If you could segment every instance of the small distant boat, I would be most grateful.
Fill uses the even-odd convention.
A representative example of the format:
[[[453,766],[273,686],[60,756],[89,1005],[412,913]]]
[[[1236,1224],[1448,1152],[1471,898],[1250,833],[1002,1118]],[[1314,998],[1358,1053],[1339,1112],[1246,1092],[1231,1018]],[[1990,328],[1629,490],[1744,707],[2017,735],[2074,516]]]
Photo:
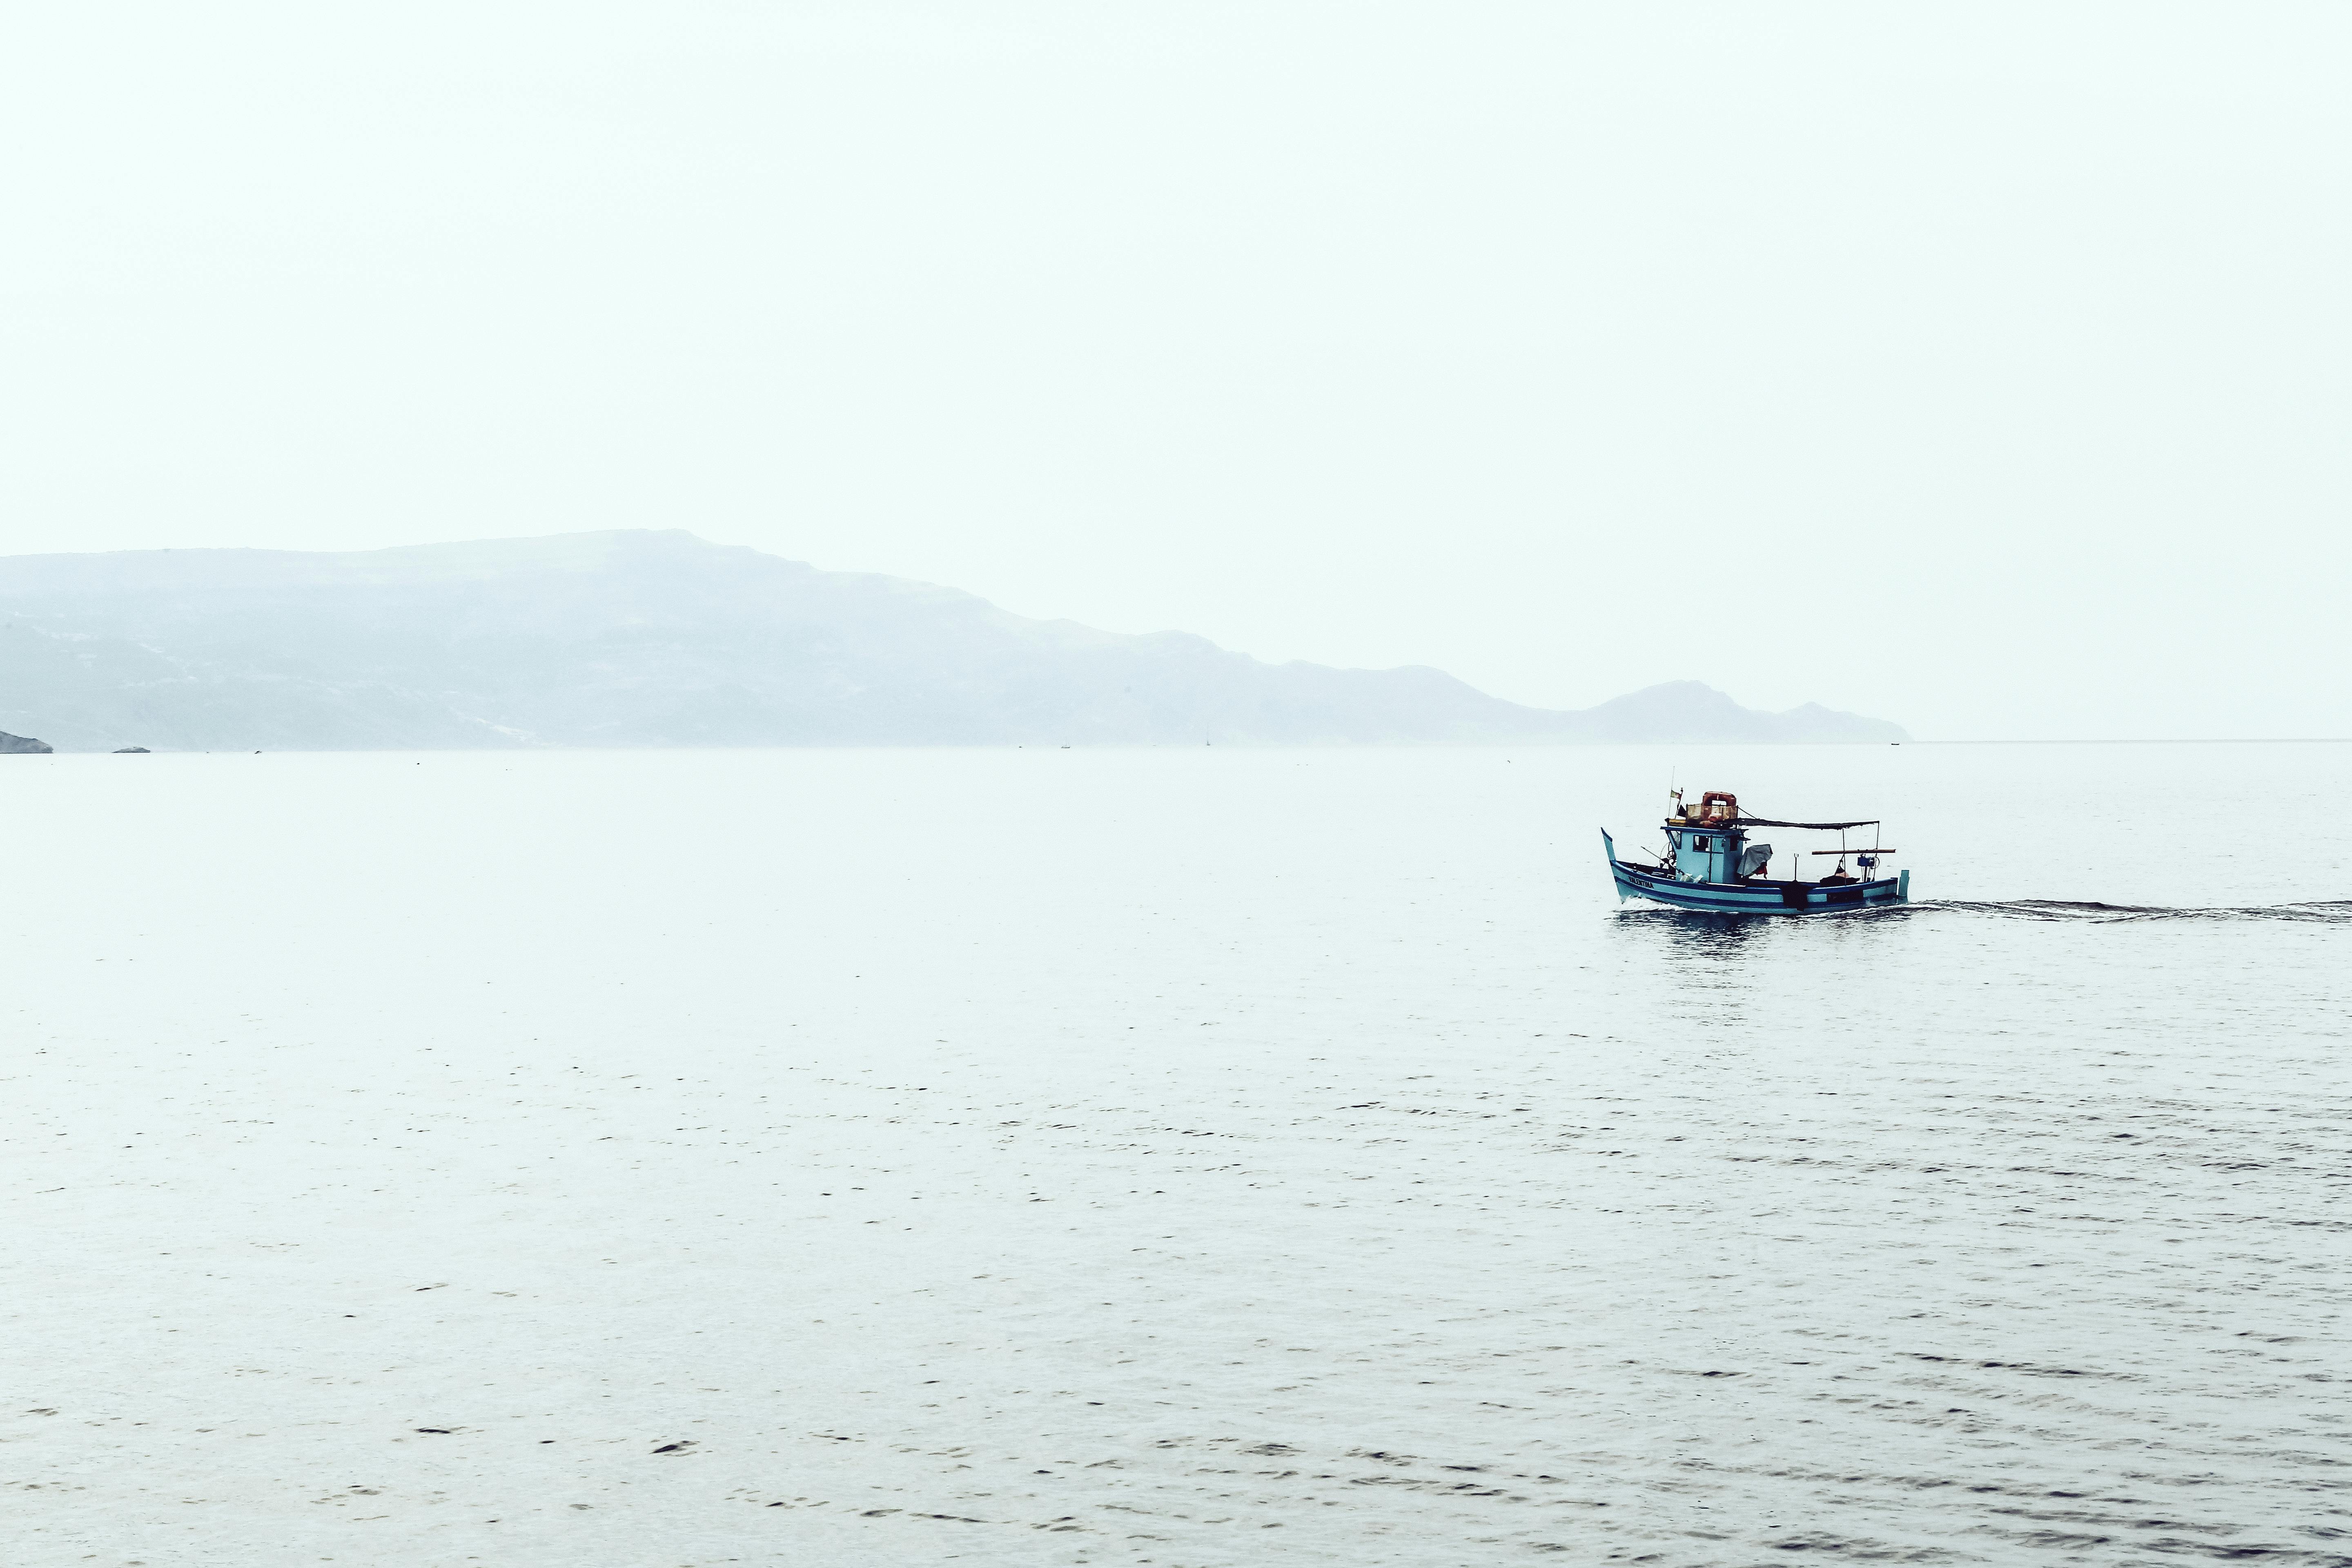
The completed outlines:
[[[1895,852],[1878,845],[1879,821],[1801,822],[1743,816],[1732,793],[1708,791],[1696,808],[1687,807],[1679,789],[1664,824],[1666,848],[1663,854],[1650,853],[1655,867],[1632,865],[1619,859],[1612,836],[1603,828],[1604,848],[1620,899],[1641,898],[1683,909],[1737,913],[1807,913],[1908,902],[1908,870],[1882,876],[1883,862]],[[1790,879],[1769,878],[1772,846],[1749,842],[1749,828],[1777,827],[1838,832],[1839,847],[1799,852],[1790,857]],[[1809,881],[1801,877],[1807,857],[1834,859],[1834,870]],[[1870,847],[1848,847],[1847,832],[1873,828]]]

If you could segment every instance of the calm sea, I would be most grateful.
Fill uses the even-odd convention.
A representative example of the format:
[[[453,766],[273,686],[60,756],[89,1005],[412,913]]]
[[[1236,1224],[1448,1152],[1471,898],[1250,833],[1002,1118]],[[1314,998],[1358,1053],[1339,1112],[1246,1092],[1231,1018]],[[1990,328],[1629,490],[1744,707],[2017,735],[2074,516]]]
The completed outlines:
[[[1675,750],[806,752],[0,758],[11,833],[5,921],[6,1227],[0,1461],[11,1564],[672,1565],[1759,1563],[1812,1558],[1946,1563],[2352,1563],[2347,1003],[2352,995],[2352,745]],[[1780,817],[1885,816],[1917,901],[1889,913],[1748,923],[1616,904],[1596,830],[1648,842],[1671,778]]]

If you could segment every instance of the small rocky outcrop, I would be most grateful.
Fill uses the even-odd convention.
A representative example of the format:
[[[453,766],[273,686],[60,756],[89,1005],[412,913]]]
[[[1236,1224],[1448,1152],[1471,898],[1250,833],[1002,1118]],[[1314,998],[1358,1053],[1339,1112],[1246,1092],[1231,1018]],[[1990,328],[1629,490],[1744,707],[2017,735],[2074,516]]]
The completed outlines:
[[[23,754],[49,753],[54,750],[49,744],[39,740],[0,731],[0,754]]]
[[[150,749],[142,746],[131,746],[116,749],[112,754],[147,754]]]

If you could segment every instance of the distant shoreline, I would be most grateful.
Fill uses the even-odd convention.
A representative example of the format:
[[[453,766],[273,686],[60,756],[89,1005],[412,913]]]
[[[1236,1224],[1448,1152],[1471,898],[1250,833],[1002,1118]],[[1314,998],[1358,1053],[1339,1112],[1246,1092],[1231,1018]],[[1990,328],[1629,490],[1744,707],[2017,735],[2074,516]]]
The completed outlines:
[[[456,747],[244,747],[141,749],[136,754],[188,756],[317,755],[518,756],[521,755],[791,752],[971,752],[1014,750],[1107,752],[1168,751],[1301,752],[1328,754],[1375,752],[1443,752],[1476,751],[1545,753],[1618,749],[1658,750],[1693,747],[1820,751],[1845,748],[1897,749],[1903,746],[2026,746],[2352,744],[2352,737],[2293,737],[2229,738],[2178,738],[1947,740],[1902,742],[1672,741],[1364,742],[1315,742],[1239,741],[1192,745],[1177,742],[791,742],[698,745],[536,745]],[[126,749],[78,748],[24,753],[28,756],[100,756],[126,754]]]

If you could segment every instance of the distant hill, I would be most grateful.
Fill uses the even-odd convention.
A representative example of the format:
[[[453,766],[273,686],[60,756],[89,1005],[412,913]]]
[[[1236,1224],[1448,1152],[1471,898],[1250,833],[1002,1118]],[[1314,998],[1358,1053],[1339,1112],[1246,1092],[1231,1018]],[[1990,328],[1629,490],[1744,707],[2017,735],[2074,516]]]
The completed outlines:
[[[1546,711],[1494,699],[1434,668],[1339,669],[1302,662],[1271,665],[1177,631],[1130,637],[1010,615],[967,593],[881,576],[832,572],[676,531],[625,531],[340,553],[210,550],[0,557],[0,727],[39,734],[61,750],[356,749],[692,745],[1711,742],[1877,742],[1907,738],[1895,725],[1809,706],[1777,714],[1752,711],[1696,681],[1663,684],[1581,712]]]

